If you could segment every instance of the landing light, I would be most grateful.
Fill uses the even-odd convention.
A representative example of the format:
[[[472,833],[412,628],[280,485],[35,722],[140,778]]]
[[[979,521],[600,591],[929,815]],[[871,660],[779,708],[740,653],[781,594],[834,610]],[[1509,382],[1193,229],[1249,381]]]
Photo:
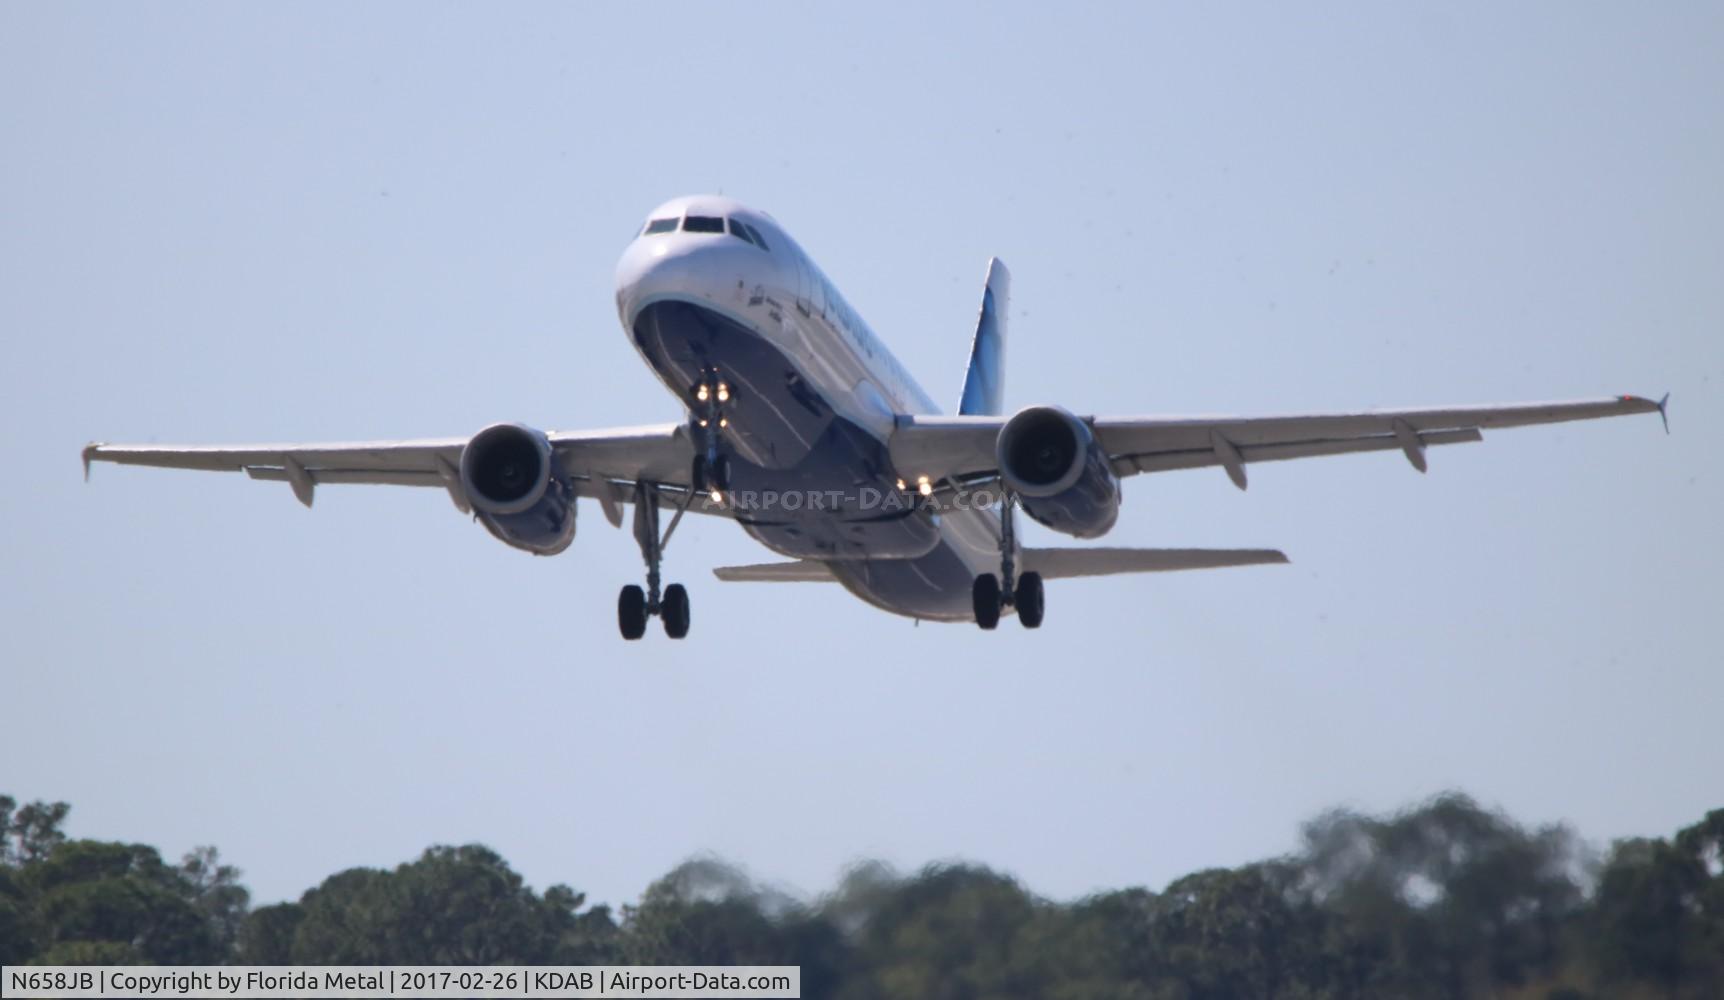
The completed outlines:
[[[696,397],[698,401],[705,402],[709,397],[709,392],[708,387],[704,384],[699,384],[696,389]]]
[[[728,401],[730,394],[727,384],[720,382],[717,388],[717,398],[720,403]]]
[[[719,425],[720,429],[728,427],[728,418],[721,417],[719,421]]]
[[[906,482],[901,478],[896,480],[896,488],[901,491],[907,488]]]
[[[712,503],[721,505],[724,503],[722,490],[714,489],[710,491],[709,496]]]
[[[708,422],[707,418],[699,418],[699,426],[703,428],[708,426]]]
[[[933,490],[929,477],[925,475],[918,477],[917,481],[919,494],[925,497],[930,496]]]

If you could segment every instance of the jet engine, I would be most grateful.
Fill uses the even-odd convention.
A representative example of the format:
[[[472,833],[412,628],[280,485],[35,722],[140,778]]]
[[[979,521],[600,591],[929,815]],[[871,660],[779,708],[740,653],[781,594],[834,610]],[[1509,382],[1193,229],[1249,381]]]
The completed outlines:
[[[500,423],[482,429],[463,447],[459,470],[461,486],[475,514],[492,534],[508,545],[542,556],[562,552],[571,542],[575,533],[576,495],[545,434],[520,424]]]
[[[1096,538],[1109,531],[1117,519],[1121,498],[1119,480],[1088,426],[1063,408],[1037,405],[1020,411],[1008,420],[997,437],[996,458],[1005,484],[1019,496],[1023,510],[1036,521],[1062,533],[1081,538]]]

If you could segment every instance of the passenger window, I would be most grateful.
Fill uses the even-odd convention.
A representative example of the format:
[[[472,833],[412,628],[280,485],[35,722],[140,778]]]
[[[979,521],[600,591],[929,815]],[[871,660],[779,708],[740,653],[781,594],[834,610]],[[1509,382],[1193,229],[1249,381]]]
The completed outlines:
[[[693,216],[686,216],[683,222],[683,231],[688,232],[711,233],[721,233],[725,231],[723,218],[719,217]]]
[[[757,228],[750,224],[742,223],[747,231],[756,243],[764,250],[770,251],[770,247],[761,235]]]
[[[733,218],[729,220],[729,230],[730,234],[745,241],[753,243],[753,241],[746,231],[745,225],[741,222]]]
[[[675,231],[678,222],[677,218],[662,218],[651,220],[647,225],[644,231],[646,235]]]

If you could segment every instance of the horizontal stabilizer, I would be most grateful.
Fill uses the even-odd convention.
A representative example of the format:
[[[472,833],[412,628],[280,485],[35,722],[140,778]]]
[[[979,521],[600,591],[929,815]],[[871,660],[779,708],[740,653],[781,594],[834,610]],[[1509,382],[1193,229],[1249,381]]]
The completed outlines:
[[[715,576],[722,581],[733,582],[834,582],[834,577],[823,563],[812,560],[795,561],[720,567],[714,569]]]
[[[1270,549],[1154,549],[1098,547],[1080,548],[1030,548],[1022,551],[1021,564],[1024,570],[1038,572],[1046,579],[1199,569],[1287,563],[1288,559],[1282,551]]]

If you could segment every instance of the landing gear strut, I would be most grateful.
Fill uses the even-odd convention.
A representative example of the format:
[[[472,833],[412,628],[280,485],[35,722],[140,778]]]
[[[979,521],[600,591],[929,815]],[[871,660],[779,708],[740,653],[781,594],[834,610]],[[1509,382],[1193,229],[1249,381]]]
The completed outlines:
[[[701,380],[693,388],[696,405],[694,413],[694,429],[699,450],[693,461],[691,484],[696,493],[727,493],[730,488],[730,470],[728,458],[721,450],[721,430],[729,424],[725,411],[733,395],[728,383],[720,378],[715,370],[707,369],[702,372]]]
[[[644,636],[648,617],[656,615],[662,619],[666,635],[674,640],[687,636],[690,624],[690,602],[685,588],[680,584],[671,584],[660,593],[660,567],[663,551],[681,518],[696,494],[690,490],[661,537],[659,530],[659,491],[654,483],[636,483],[634,498],[634,534],[647,567],[647,584],[645,590],[637,584],[622,587],[618,601],[618,623],[623,639],[636,640]]]
[[[998,577],[990,573],[982,574],[975,578],[972,589],[973,609],[977,625],[986,631],[996,628],[1004,607],[1015,607],[1022,626],[1033,629],[1041,626],[1044,613],[1044,593],[1041,575],[1033,571],[1016,576],[1015,505],[1015,498],[1009,493],[1003,498],[1000,541],[1001,572]]]

